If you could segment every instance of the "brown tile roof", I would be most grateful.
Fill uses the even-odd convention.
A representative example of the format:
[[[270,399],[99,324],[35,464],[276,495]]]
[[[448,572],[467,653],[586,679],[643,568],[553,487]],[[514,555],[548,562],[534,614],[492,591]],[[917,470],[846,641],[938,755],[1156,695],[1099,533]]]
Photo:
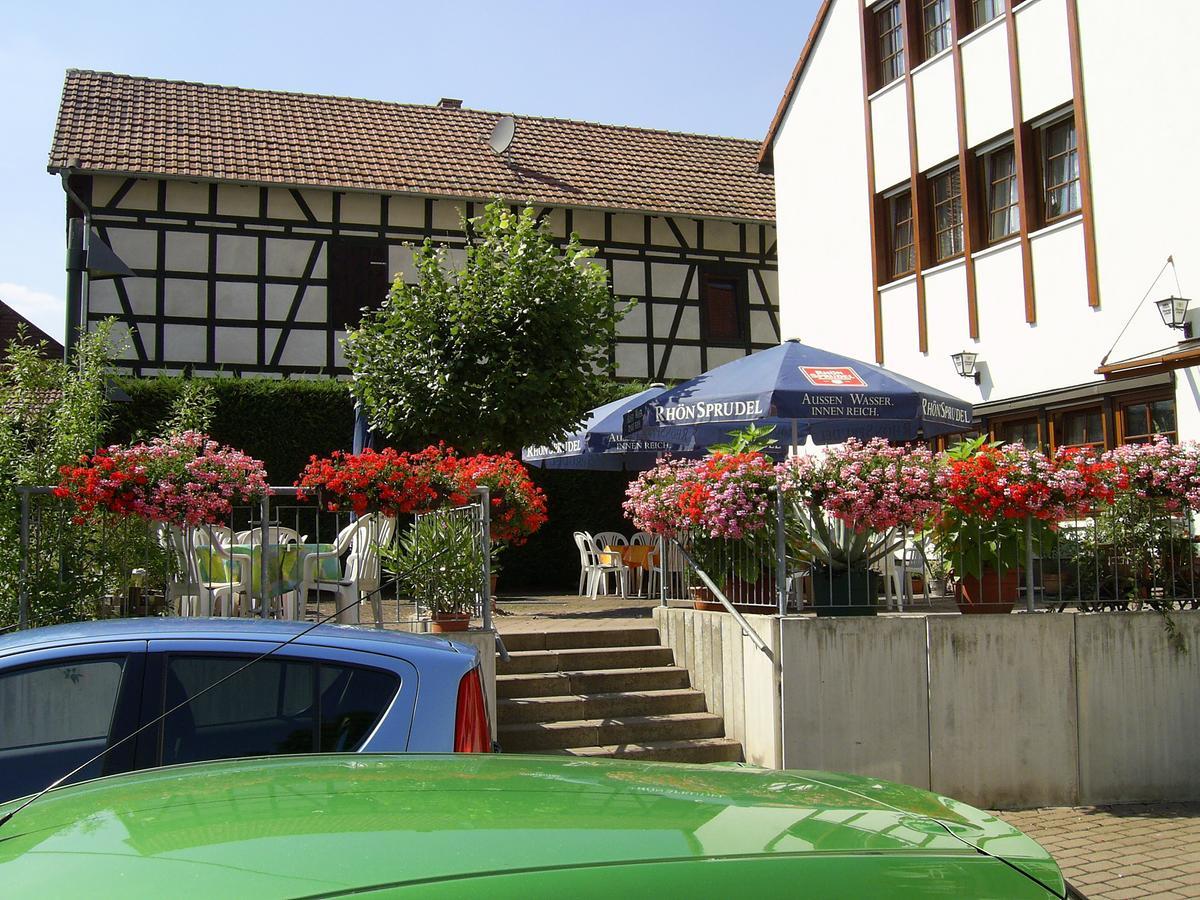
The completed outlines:
[[[72,165],[86,171],[480,198],[500,196],[508,200],[737,219],[774,220],[773,180],[756,168],[757,142],[558,119],[518,116],[510,163],[493,152],[486,143],[500,113],[220,86],[74,70],[68,70],[49,165],[51,172]]]
[[[790,77],[776,112],[770,124],[766,135],[760,146],[757,156],[758,163],[763,166],[767,166],[772,162],[771,153],[774,140],[799,83],[800,78],[815,47],[818,38],[833,4],[833,0],[824,0],[816,15],[808,37]]]
[[[24,324],[26,331],[26,343],[34,345],[44,343],[40,356],[50,359],[63,359],[63,348],[60,342],[47,334],[41,329],[5,303],[0,299],[0,363],[6,357],[10,342],[16,339],[19,326]]]

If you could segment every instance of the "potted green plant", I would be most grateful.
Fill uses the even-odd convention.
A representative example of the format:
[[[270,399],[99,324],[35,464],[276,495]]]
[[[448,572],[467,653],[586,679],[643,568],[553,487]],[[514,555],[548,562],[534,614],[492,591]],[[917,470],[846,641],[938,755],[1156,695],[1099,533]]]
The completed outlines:
[[[481,595],[484,551],[473,523],[467,518],[441,512],[418,517],[394,548],[379,547],[382,563],[397,576],[403,588],[412,596],[419,608],[430,615],[433,632],[463,631],[469,627],[471,615]]]
[[[904,546],[907,532],[921,530],[938,507],[934,488],[936,465],[933,455],[925,446],[892,446],[880,438],[865,443],[852,439],[817,456],[802,455],[794,457],[781,466],[780,485],[787,501],[786,533],[794,558],[810,561],[813,581],[813,603],[818,615],[875,615],[879,579],[873,567]]]

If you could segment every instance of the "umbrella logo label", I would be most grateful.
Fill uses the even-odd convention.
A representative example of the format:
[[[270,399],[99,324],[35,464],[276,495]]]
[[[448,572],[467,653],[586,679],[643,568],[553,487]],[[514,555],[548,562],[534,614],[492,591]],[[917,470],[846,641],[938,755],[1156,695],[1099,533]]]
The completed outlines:
[[[832,366],[828,367],[816,366],[800,366],[799,369],[808,381],[815,386],[832,387],[866,387],[867,383],[862,379],[854,369],[848,366]]]

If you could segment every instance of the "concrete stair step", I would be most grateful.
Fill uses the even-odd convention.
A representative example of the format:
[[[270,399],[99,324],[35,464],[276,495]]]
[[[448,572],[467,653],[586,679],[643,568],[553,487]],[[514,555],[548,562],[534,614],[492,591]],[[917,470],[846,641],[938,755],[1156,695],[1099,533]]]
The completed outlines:
[[[603,670],[548,672],[497,676],[497,698],[520,698],[677,689],[690,687],[689,673],[685,668],[673,666],[652,666]]]
[[[677,689],[503,699],[498,701],[497,712],[499,725],[591,719],[613,717],[655,715],[706,711],[704,693],[693,688]]]
[[[640,668],[672,665],[674,661],[673,651],[668,648],[659,646],[633,646],[592,649],[588,648],[553,650],[512,651],[508,661],[497,660],[497,675],[523,674],[568,671],[608,670],[622,668]]]
[[[602,758],[606,757],[652,761],[699,763],[734,762],[742,760],[742,747],[738,741],[725,737],[702,738],[704,739],[663,741],[601,746],[584,746],[543,751],[549,754],[562,754],[583,757]]]
[[[659,632],[654,627],[614,628],[574,631],[501,633],[505,646],[510,652],[586,648],[592,649],[610,647],[643,646],[659,646],[661,642]]]
[[[677,714],[621,717],[581,720],[500,725],[499,741],[505,752],[533,752],[574,747],[602,746],[663,741],[674,741],[723,736],[723,719],[706,711]]]

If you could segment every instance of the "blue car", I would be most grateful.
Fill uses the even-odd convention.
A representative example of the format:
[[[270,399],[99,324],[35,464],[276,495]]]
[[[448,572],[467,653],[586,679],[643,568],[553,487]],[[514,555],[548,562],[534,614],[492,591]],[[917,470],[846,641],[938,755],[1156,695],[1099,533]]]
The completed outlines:
[[[33,793],[109,748],[113,748],[70,780],[76,781],[156,766],[236,757],[323,752],[484,752],[491,749],[490,729],[477,649],[436,637],[327,625],[312,628],[304,623],[229,619],[143,619],[100,621],[35,629],[0,637],[0,801]],[[274,653],[239,672],[246,664],[275,647]]]

